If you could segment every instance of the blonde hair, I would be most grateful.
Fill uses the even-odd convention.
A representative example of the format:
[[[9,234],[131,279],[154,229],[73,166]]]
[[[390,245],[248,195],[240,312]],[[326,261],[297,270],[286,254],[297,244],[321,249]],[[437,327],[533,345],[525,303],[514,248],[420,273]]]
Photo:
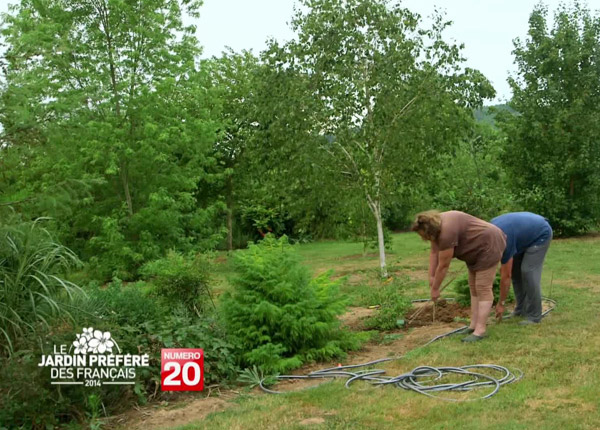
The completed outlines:
[[[417,214],[414,222],[411,227],[411,230],[417,232],[424,240],[435,241],[438,239],[441,231],[441,215],[439,211],[435,210],[429,210]]]

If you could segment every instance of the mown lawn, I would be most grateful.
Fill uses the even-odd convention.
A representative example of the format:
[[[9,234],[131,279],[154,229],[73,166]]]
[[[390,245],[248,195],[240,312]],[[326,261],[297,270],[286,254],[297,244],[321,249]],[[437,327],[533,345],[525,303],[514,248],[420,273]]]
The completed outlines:
[[[347,390],[341,382],[328,382],[317,388],[283,395],[240,396],[234,407],[210,415],[203,421],[186,426],[181,429],[404,429],[599,429],[600,424],[600,237],[580,239],[555,240],[550,248],[543,277],[543,293],[548,296],[552,279],[552,298],[558,301],[558,308],[538,326],[520,326],[513,320],[489,327],[486,341],[467,345],[460,342],[460,336],[451,337],[410,353],[406,356],[385,366],[389,374],[400,374],[420,365],[453,366],[480,363],[492,363],[521,369],[525,374],[523,381],[503,387],[496,396],[488,400],[459,403],[448,403],[391,387],[377,388],[360,383]],[[377,258],[374,254],[362,257],[362,244],[330,242],[299,245],[299,250],[305,262],[316,273],[330,268],[347,277],[343,292],[352,298],[354,292],[377,284]],[[413,280],[403,293],[417,298],[427,294],[425,276],[428,246],[413,234],[398,234],[393,236],[394,245],[387,262],[394,277],[408,277]],[[451,270],[459,270],[461,263],[453,264]]]

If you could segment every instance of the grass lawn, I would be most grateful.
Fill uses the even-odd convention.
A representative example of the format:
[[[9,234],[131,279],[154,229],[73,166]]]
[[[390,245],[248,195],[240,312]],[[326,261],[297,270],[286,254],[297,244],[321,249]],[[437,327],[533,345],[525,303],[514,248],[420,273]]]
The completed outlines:
[[[403,358],[384,366],[390,375],[400,374],[420,365],[455,366],[479,363],[492,363],[521,369],[526,376],[518,383],[502,387],[497,395],[487,400],[459,403],[444,402],[392,387],[376,388],[360,382],[347,389],[339,382],[328,382],[316,388],[283,395],[243,395],[238,398],[234,407],[210,415],[204,420],[179,429],[422,429],[599,429],[600,423],[600,237],[580,239],[555,240],[550,247],[543,276],[543,294],[549,296],[552,276],[552,298],[558,301],[558,308],[538,326],[520,326],[513,320],[488,327],[489,338],[481,342],[466,345],[456,336],[442,340],[427,347],[410,352]],[[362,243],[321,242],[297,247],[305,262],[316,273],[330,269],[347,278],[343,291],[353,301],[356,293],[377,284],[378,260],[376,254],[362,255]],[[426,274],[428,246],[414,234],[395,234],[393,238],[393,252],[388,254],[388,264],[393,277],[407,277],[412,280],[402,293],[412,297],[427,296]],[[454,262],[450,270],[458,270],[463,263]]]

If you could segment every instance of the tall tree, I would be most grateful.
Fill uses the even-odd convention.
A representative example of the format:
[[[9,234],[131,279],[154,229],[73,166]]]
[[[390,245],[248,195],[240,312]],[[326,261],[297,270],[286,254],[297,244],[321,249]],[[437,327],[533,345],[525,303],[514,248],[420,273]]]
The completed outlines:
[[[491,97],[495,93],[488,81],[478,71],[462,68],[461,47],[444,42],[442,32],[450,23],[437,16],[431,29],[420,29],[420,16],[384,0],[302,0],[301,4],[307,11],[299,9],[291,23],[299,38],[280,46],[274,41],[265,55],[266,61],[283,75],[300,77],[296,84],[302,88],[288,102],[291,106],[278,112],[278,118],[287,113],[293,117],[288,122],[319,138],[313,138],[313,151],[323,151],[329,155],[328,165],[363,194],[377,227],[381,274],[386,276],[383,210],[386,198],[403,186],[424,175],[427,168],[433,166],[445,148],[458,141],[470,124],[471,112],[467,109],[481,104],[483,97]]]
[[[248,163],[244,163],[249,144],[256,129],[255,110],[254,103],[256,82],[260,65],[258,59],[250,52],[245,51],[239,54],[229,50],[219,58],[214,58],[209,61],[211,71],[212,83],[215,87],[222,106],[222,113],[221,117],[223,129],[215,146],[217,156],[224,169],[224,190],[226,206],[227,244],[227,249],[232,251],[236,202],[239,194],[238,188],[244,181],[244,172],[248,167]]]
[[[81,181],[93,185],[86,198],[74,200],[61,219],[68,244],[96,259],[110,271],[128,272],[146,259],[158,257],[168,247],[181,248],[214,244],[220,234],[216,218],[223,207],[200,192],[202,186],[220,180],[212,151],[218,128],[218,104],[209,90],[209,75],[197,65],[200,50],[191,28],[182,23],[184,8],[193,16],[198,12],[199,1],[155,0],[118,1],[106,0],[24,0],[4,17],[6,83],[1,94],[4,105],[1,120],[5,129],[5,145],[11,150],[27,153],[29,162],[22,161],[13,189],[25,183],[30,195],[42,193],[62,182]],[[57,210],[49,215],[62,216]]]
[[[515,192],[524,208],[538,212],[549,218],[557,234],[581,233],[596,226],[600,216],[600,109],[598,98],[600,94],[600,19],[576,2],[572,7],[562,6],[556,11],[553,24],[549,23],[547,6],[537,5],[530,16],[528,36],[524,41],[515,39],[515,61],[518,68],[516,75],[508,79],[514,95],[509,105],[519,113],[505,116],[500,125],[507,135],[507,140],[504,160],[513,180]]]

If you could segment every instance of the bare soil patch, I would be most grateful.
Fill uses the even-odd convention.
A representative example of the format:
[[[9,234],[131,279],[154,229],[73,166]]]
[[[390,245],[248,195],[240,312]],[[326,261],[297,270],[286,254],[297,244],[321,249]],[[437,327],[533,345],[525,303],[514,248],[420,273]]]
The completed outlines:
[[[339,317],[340,321],[342,322],[342,326],[346,327],[352,330],[357,331],[364,329],[364,320],[373,315],[377,310],[376,308],[354,307],[349,307],[347,312]]]
[[[105,428],[119,429],[136,430],[166,429],[184,425],[201,420],[211,413],[221,411],[236,405],[230,401],[238,396],[237,392],[221,392],[219,397],[206,397],[202,394],[185,396],[176,399],[170,404],[163,402],[143,407],[137,408],[119,416],[112,417]]]
[[[425,326],[408,329],[401,329],[385,333],[389,335],[398,337],[390,342],[385,343],[371,342],[363,346],[361,350],[349,353],[347,358],[339,361],[338,363],[333,362],[327,363],[314,363],[306,365],[292,372],[293,375],[304,375],[315,371],[333,367],[360,364],[384,358],[399,358],[406,353],[425,344],[433,338],[437,336],[451,331],[465,325],[457,322],[447,323],[437,322]],[[332,381],[332,379],[300,379],[296,380],[286,380],[278,382],[275,386],[270,388],[277,391],[286,392],[304,389]]]
[[[236,391],[229,390],[218,392],[218,397],[191,396],[178,398],[168,405],[158,403],[153,405],[142,407],[119,416],[112,418],[106,428],[134,430],[152,430],[172,428],[200,421],[211,413],[220,411],[237,406],[232,400],[240,394]],[[383,358],[401,357],[405,353],[423,345],[436,336],[450,331],[465,324],[454,322],[446,323],[429,321],[427,325],[408,329],[401,329],[386,333],[398,337],[385,344],[373,342],[368,343],[359,351],[349,353],[347,358],[338,362],[308,364],[290,373],[297,375],[304,375],[317,370],[340,365],[360,364]],[[331,380],[313,379],[302,379],[281,382],[270,388],[284,392],[304,389],[326,383]],[[352,324],[376,311],[375,309],[357,308],[351,308],[341,319]],[[302,423],[306,425],[316,425],[321,424],[317,420]],[[253,395],[265,395],[257,388],[252,391]]]
[[[459,319],[469,318],[470,314],[470,309],[457,303],[444,300],[439,300],[435,305],[431,302],[416,303],[413,310],[406,315],[405,320],[408,327],[417,327],[431,325],[437,322],[448,323],[457,321]]]
[[[320,417],[314,417],[312,418],[308,418],[303,420],[298,423],[301,425],[306,425],[304,426],[313,425],[318,425],[323,424],[325,423],[325,419]]]
[[[349,255],[339,258],[339,260],[353,260],[365,258],[378,258],[380,254],[373,252],[371,253],[359,254],[355,254]]]

